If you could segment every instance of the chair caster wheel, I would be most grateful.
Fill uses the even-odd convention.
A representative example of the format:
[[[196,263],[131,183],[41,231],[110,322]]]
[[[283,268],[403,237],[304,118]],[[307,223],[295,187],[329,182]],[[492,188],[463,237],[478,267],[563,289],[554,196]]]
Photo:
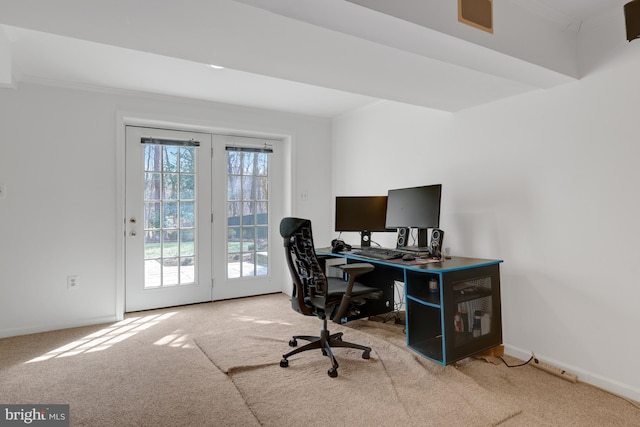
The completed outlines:
[[[291,339],[289,342],[289,346],[292,347],[296,347],[297,345],[297,340],[295,339]]]
[[[337,369],[333,368],[332,368],[328,370],[328,373],[329,377],[334,378],[338,376],[338,374]]]
[[[362,355],[362,358],[365,359],[370,359],[370,351],[364,351]]]
[[[281,367],[285,368],[289,366],[288,360],[284,358],[280,361],[280,367]]]

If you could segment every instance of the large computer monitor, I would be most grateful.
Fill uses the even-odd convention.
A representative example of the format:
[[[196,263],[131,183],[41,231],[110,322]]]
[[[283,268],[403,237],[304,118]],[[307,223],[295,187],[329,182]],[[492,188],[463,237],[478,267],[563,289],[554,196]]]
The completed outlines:
[[[388,190],[388,194],[386,218],[386,228],[398,228],[402,227],[415,228],[419,229],[418,246],[423,247],[427,247],[427,228],[439,228],[441,195],[442,184]]]
[[[359,232],[361,235],[361,246],[370,246],[370,238],[371,232],[375,232],[396,231],[393,229],[390,230],[386,228],[387,196],[352,196],[350,197],[336,197],[335,222],[335,231],[342,232]]]

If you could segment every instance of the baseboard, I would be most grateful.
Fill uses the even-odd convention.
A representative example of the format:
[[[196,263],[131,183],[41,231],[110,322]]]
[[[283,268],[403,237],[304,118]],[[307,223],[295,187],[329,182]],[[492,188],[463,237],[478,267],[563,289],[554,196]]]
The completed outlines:
[[[24,328],[6,329],[0,331],[0,338],[6,338],[37,333],[48,332],[58,330],[87,326],[96,325],[107,323],[112,323],[118,321],[115,315],[111,316],[107,316],[85,319],[74,321],[63,322],[55,324],[37,325]]]
[[[616,395],[630,399],[636,402],[640,402],[640,389],[593,373],[559,361],[548,357],[542,354],[535,353],[537,358],[544,362],[567,371],[578,376],[578,381],[589,384]],[[522,349],[511,345],[505,344],[505,354],[515,357],[524,361],[528,361],[532,354],[531,351]]]

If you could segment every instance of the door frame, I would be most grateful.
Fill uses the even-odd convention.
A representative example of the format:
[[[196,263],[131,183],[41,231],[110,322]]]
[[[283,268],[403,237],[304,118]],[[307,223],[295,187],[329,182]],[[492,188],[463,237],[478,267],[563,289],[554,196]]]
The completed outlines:
[[[115,131],[116,137],[116,184],[116,230],[115,313],[116,320],[123,320],[125,312],[125,293],[126,289],[125,270],[125,235],[126,231],[125,180],[126,142],[125,127],[130,126],[153,127],[194,132],[202,132],[214,134],[230,134],[277,138],[282,138],[284,172],[283,207],[283,212],[285,216],[292,214],[295,190],[293,176],[293,163],[295,147],[292,134],[285,132],[277,132],[244,126],[233,128],[217,126],[213,123],[194,123],[193,119],[181,118],[177,122],[175,117],[168,118],[163,115],[124,111],[116,111]],[[280,263],[273,263],[272,267],[277,275],[284,278],[288,278],[284,261]],[[286,293],[290,292],[287,280],[283,280],[282,291]],[[271,227],[275,228],[276,224]]]

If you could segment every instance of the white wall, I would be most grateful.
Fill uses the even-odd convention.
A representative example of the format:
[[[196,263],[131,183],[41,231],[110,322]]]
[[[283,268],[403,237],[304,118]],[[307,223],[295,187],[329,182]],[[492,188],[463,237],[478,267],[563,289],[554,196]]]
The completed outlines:
[[[580,379],[640,401],[640,370],[636,369],[640,347],[637,330],[640,323],[640,262],[640,192],[640,141],[638,137],[637,99],[640,94],[640,41],[619,50],[615,59],[599,66],[581,80],[555,89],[533,93],[454,114],[447,114],[387,101],[334,119],[333,141],[334,195],[379,195],[391,188],[443,183],[441,226],[453,255],[501,259],[503,330],[507,352],[527,360],[533,350],[540,358],[578,374]],[[373,235],[377,242],[395,245],[394,235]]]
[[[277,112],[157,97],[131,96],[20,83],[17,90],[0,88],[0,184],[6,185],[7,197],[0,200],[0,337],[115,320],[117,316],[117,258],[121,252],[117,245],[121,220],[117,211],[117,117],[121,114],[207,127],[265,132],[291,135],[293,143],[293,214],[318,219],[318,227],[328,229],[330,225],[330,179],[315,179],[330,170],[330,124],[328,120]],[[66,278],[72,274],[80,276],[80,289],[67,291]],[[308,201],[299,201],[300,188],[308,194]],[[276,251],[281,248],[279,235],[274,241]],[[272,232],[277,234],[278,218]]]

